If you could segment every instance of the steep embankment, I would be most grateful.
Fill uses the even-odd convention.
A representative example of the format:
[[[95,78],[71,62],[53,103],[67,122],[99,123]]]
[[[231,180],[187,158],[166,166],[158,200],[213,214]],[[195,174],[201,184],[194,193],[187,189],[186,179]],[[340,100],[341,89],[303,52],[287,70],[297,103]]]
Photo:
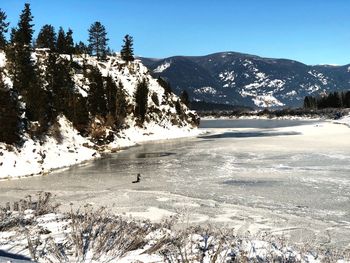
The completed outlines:
[[[54,169],[72,165],[98,157],[102,151],[109,152],[141,142],[151,140],[168,139],[193,135],[197,133],[198,116],[184,105],[177,96],[166,91],[149,73],[147,68],[138,60],[127,64],[117,56],[108,57],[106,61],[98,61],[92,56],[73,56],[75,90],[84,97],[88,96],[89,86],[89,81],[82,69],[91,66],[96,66],[104,77],[111,76],[114,82],[122,86],[126,97],[126,116],[123,127],[116,129],[110,126],[106,119],[91,117],[89,133],[83,135],[77,131],[69,120],[62,114],[57,117],[57,121],[49,128],[47,133],[39,139],[33,139],[26,131],[22,136],[22,142],[20,146],[16,146],[0,143],[0,179],[47,173]],[[137,85],[144,79],[148,85],[148,95],[147,110],[144,121],[141,126],[135,115],[135,93]],[[4,81],[11,90],[12,82],[6,70],[6,56],[0,51],[0,66],[4,73]],[[45,50],[38,50],[32,56],[37,62],[43,61],[48,55]]]

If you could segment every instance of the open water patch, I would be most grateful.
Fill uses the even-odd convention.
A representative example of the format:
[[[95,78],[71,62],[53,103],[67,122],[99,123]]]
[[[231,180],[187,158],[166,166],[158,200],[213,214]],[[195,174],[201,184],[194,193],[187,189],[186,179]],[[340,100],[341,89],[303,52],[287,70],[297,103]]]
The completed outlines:
[[[200,136],[197,138],[206,139],[213,139],[232,138],[244,138],[263,137],[284,136],[301,135],[301,133],[299,132],[292,132],[294,131],[288,132],[274,132],[257,131],[253,132],[227,132],[216,134]]]
[[[164,157],[172,155],[174,155],[177,153],[169,152],[147,152],[145,153],[138,153],[136,156],[136,158],[142,158],[140,159],[149,158],[153,158]]]
[[[257,187],[267,186],[270,187],[275,186],[280,182],[273,180],[250,180],[239,179],[235,180],[227,180],[222,183],[226,185],[238,186]]]

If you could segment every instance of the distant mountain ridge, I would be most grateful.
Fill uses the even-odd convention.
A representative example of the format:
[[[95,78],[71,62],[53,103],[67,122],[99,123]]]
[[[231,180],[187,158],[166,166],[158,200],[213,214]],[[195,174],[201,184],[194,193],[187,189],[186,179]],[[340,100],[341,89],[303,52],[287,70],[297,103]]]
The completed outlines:
[[[252,55],[234,52],[221,52],[203,56],[176,56],[162,59],[140,58],[145,65],[150,69],[155,77],[159,76],[169,81],[175,93],[180,94],[182,90],[187,90],[192,100],[237,105],[260,107],[294,107],[301,106],[306,95],[315,95],[336,90],[350,90],[350,65],[339,66],[327,65],[321,65],[309,66],[295,60],[266,58]]]

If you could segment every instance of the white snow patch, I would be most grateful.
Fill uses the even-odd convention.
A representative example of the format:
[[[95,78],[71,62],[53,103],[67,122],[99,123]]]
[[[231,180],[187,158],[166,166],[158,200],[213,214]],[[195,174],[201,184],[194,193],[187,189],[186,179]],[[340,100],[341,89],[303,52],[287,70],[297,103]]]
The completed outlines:
[[[291,90],[293,91],[287,92],[285,96],[288,97],[292,97],[297,95],[297,92],[295,90]]]
[[[194,92],[196,94],[217,94],[217,90],[213,88],[208,86],[209,87],[203,87],[195,89]]]
[[[155,69],[154,68],[154,73],[161,73],[167,69],[171,66],[171,62],[166,62],[160,65]]]
[[[262,81],[266,79],[267,78],[266,74],[262,72],[257,72],[259,73],[255,73],[257,74],[255,75],[257,80],[260,81]]]
[[[327,77],[325,77],[322,73],[315,71],[317,70],[314,70],[310,71],[307,73],[314,77],[318,79],[323,85],[327,85],[328,84],[328,80]]]
[[[219,76],[222,81],[227,82],[229,81],[232,82],[235,80],[235,75],[234,71],[227,71],[220,73]]]
[[[270,94],[266,94],[268,95],[257,96],[254,98],[253,99],[254,104],[259,107],[268,107],[278,106],[282,106],[286,105],[284,104],[277,99],[272,95]]]

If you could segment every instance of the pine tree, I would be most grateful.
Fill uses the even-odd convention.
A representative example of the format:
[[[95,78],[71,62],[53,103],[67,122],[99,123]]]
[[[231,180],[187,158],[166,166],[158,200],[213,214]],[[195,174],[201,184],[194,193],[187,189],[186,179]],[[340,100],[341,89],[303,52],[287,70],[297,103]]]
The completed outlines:
[[[88,48],[85,43],[84,44],[81,40],[79,43],[75,45],[75,53],[79,55],[86,54],[88,53]]]
[[[120,53],[121,55],[121,57],[124,61],[129,62],[134,61],[133,44],[133,37],[129,35],[126,35],[123,40],[124,44],[123,45]]]
[[[115,114],[115,121],[117,129],[122,129],[127,115],[127,105],[126,96],[122,82],[119,82],[117,89],[116,99]]]
[[[46,66],[45,79],[47,84],[46,89],[49,95],[49,114],[49,118],[51,122],[56,118],[58,114],[62,113],[67,116],[69,115],[72,109],[69,108],[69,98],[73,96],[74,90],[74,84],[73,77],[71,74],[71,67],[70,62],[65,59],[61,58],[57,55],[53,53],[50,53],[46,62]]]
[[[26,3],[24,9],[21,14],[20,17],[20,21],[19,21],[15,35],[15,42],[21,46],[30,47],[30,46],[32,42],[32,36],[34,31],[33,28],[34,24],[32,24],[33,18],[30,8],[30,4]]]
[[[182,103],[186,105],[188,107],[190,107],[190,101],[188,93],[186,90],[183,90],[180,95],[180,99]]]
[[[89,83],[88,102],[88,109],[92,116],[106,116],[107,112],[107,107],[106,98],[105,94],[106,94],[104,87],[103,78],[98,68],[94,67],[93,67],[88,74]]]
[[[166,95],[167,95],[171,93],[172,93],[172,89],[171,88],[170,83],[169,83],[165,80],[159,76],[157,80],[158,84],[163,87],[164,90]]]
[[[107,58],[106,57],[107,51],[107,43],[109,39],[107,37],[107,33],[105,28],[100,22],[96,21],[90,27],[88,31],[89,33],[89,40],[88,38],[89,45],[89,49],[91,53],[91,55],[96,55],[98,60]]]
[[[149,91],[148,84],[145,78],[142,81],[138,83],[134,96],[135,96],[135,108],[134,112],[135,116],[138,120],[138,124],[141,125],[144,123],[146,114],[148,109],[148,95]]]
[[[31,57],[31,50],[30,46],[32,41],[33,27],[32,21],[33,17],[31,13],[29,4],[25,4],[25,7],[20,16],[17,28],[12,30],[10,44],[6,51],[7,51],[7,57],[8,61],[7,65],[13,84],[13,88],[18,91],[26,105],[26,111],[25,109],[26,117],[31,121],[39,121],[42,131],[46,129],[47,125],[46,112],[47,99],[45,91],[41,88],[42,86],[39,69],[35,64]]]
[[[345,94],[345,99],[344,103],[345,107],[350,108],[350,91],[347,91]]]
[[[73,123],[74,127],[84,135],[87,131],[87,128],[89,120],[89,113],[87,105],[87,98],[83,97],[80,93],[73,93],[71,97],[69,99],[69,107],[70,111],[66,114],[67,118]]]
[[[66,48],[65,46],[66,52],[66,53],[70,55],[70,59],[72,60],[72,55],[74,52],[74,44],[73,35],[73,31],[69,28],[66,34],[65,40]]]
[[[60,27],[58,32],[57,43],[56,48],[58,53],[63,54],[66,52],[66,35],[64,29],[61,27]]]
[[[8,28],[9,24],[10,23],[6,22],[7,16],[4,11],[1,10],[1,7],[0,10],[0,50],[5,48],[6,44],[7,43],[5,34],[8,32]]]
[[[20,140],[21,127],[20,126],[20,109],[18,101],[17,94],[14,90],[10,90],[4,82],[2,77],[2,73],[0,71],[0,124],[1,122],[0,129],[0,142],[4,142],[8,144],[17,144]]]
[[[30,46],[32,39],[33,28],[33,24],[31,24],[33,17],[31,13],[29,4],[25,4],[25,8],[20,16],[20,20],[16,29],[12,29],[11,35],[10,46],[7,51],[7,57],[9,61],[8,65],[10,74],[12,75],[13,85],[22,95],[26,96],[28,84],[32,79],[35,75],[34,63],[31,58],[31,53]]]
[[[116,107],[116,103],[117,87],[112,77],[108,75],[105,79],[106,100],[107,104],[107,111],[109,115],[113,116],[113,118],[115,117]]]
[[[47,24],[43,26],[38,35],[36,42],[36,47],[39,48],[48,48],[52,51],[54,51],[56,50],[56,46],[57,38],[55,30],[53,26]]]

